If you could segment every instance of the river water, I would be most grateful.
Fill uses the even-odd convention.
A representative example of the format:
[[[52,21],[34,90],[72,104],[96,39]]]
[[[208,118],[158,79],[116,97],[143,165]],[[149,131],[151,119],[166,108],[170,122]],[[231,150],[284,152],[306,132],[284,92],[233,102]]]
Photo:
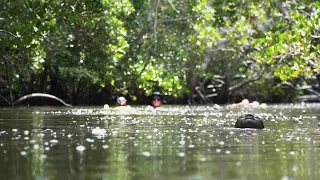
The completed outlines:
[[[320,171],[320,104],[283,104],[281,105],[270,105],[265,108],[245,108],[224,106],[220,109],[216,109],[210,106],[165,106],[163,110],[155,113],[145,111],[144,107],[135,107],[135,112],[131,113],[115,111],[106,111],[99,107],[26,107],[4,108],[0,109],[0,179],[128,179],[200,180],[205,179],[277,179],[282,180],[297,179],[318,179]],[[264,121],[265,129],[261,130],[234,128],[235,121],[241,114],[251,113],[257,115]]]

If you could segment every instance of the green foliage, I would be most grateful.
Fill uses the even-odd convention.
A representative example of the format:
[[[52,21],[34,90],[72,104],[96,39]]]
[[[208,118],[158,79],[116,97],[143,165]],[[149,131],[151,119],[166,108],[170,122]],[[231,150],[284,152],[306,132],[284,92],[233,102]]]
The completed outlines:
[[[320,21],[319,16],[320,10],[316,8],[317,4],[316,2],[311,3],[307,2],[302,2],[298,4],[292,3],[290,5],[290,18],[292,22],[291,27],[276,31],[274,29],[265,33],[267,35],[261,38],[255,39],[254,46],[258,51],[253,52],[252,55],[256,58],[260,60],[259,62],[275,67],[274,75],[284,81],[291,80],[301,76],[309,77],[318,74],[318,63],[319,55],[317,46],[318,44],[318,39],[314,37],[319,35],[320,26],[319,25]]]
[[[279,78],[283,81],[292,81],[301,77],[312,77],[319,76],[320,68],[319,55],[320,49],[319,2],[310,0],[298,1],[286,1],[276,2],[271,0],[263,1],[180,0],[170,1],[151,0],[145,1],[131,0],[94,0],[88,1],[34,0],[16,1],[2,0],[0,4],[0,46],[1,56],[0,83],[4,83],[1,79],[9,79],[17,97],[30,92],[48,92],[54,94],[60,93],[52,87],[58,85],[62,86],[61,93],[72,102],[71,95],[75,99],[87,98],[81,94],[94,94],[102,90],[112,94],[128,94],[135,97],[141,90],[148,95],[156,88],[161,89],[168,96],[181,97],[194,90],[188,80],[190,72],[211,78],[217,75],[223,77],[228,89],[258,76],[263,70],[269,79]],[[267,88],[268,79],[264,78],[255,84]],[[9,84],[0,93],[8,94]]]

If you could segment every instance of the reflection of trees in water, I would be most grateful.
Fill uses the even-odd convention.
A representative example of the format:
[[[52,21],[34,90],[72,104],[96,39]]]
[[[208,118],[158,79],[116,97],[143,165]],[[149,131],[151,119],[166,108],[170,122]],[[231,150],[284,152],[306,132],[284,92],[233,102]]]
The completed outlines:
[[[165,113],[161,114],[107,115],[99,113],[100,109],[80,108],[39,108],[16,108],[17,111],[0,110],[0,138],[1,142],[0,151],[1,168],[8,174],[3,177],[23,177],[33,179],[37,177],[45,178],[49,177],[67,179],[78,178],[100,178],[104,177],[125,179],[134,177],[139,179],[166,178],[177,179],[181,178],[200,177],[207,179],[228,179],[239,177],[254,179],[260,179],[266,176],[277,179],[287,176],[297,179],[304,177],[316,177],[320,172],[316,169],[319,158],[317,144],[319,140],[317,121],[319,106],[314,105],[284,106],[270,106],[265,109],[245,109],[228,107],[214,112],[209,111],[205,112],[203,107],[194,107],[197,111],[190,110],[192,114],[183,113],[170,115]],[[247,129],[243,130],[233,128],[236,119],[241,113],[254,113],[264,120],[266,128],[262,130]],[[91,131],[98,127],[106,130],[105,134],[96,135]],[[85,151],[77,151],[76,147],[81,145],[85,147]],[[20,154],[23,151],[27,152],[25,156]],[[190,108],[181,105],[181,109]]]

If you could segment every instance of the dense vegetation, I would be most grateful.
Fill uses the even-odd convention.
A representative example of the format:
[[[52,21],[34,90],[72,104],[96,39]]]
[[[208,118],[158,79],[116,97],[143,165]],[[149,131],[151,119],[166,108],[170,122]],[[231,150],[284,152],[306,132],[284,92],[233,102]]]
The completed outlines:
[[[258,1],[238,0],[120,0],[1,0],[0,5],[0,104],[7,105],[24,95],[35,92],[52,94],[72,104],[101,104],[112,101],[117,95],[125,95],[137,103],[145,102],[145,98],[155,89],[163,92],[171,103],[185,102],[196,103],[225,103],[237,101],[244,97],[254,100],[269,102],[283,102],[294,101],[300,95],[313,94],[319,98],[320,70],[320,4],[317,0],[276,1],[272,0]]]

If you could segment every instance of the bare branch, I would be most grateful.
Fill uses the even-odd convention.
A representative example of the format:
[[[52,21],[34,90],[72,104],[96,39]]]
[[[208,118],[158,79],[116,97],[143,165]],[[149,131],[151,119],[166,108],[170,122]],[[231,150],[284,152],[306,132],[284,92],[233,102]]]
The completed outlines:
[[[37,97],[48,98],[56,100],[63,104],[63,105],[71,107],[69,106],[73,106],[71,105],[66,103],[61,99],[53,95],[42,93],[31,93],[33,94],[29,94],[22,97],[13,103],[13,105],[17,104],[27,99]]]
[[[313,84],[315,83],[313,83],[305,77],[304,76],[302,77],[305,82],[311,86],[310,88],[314,89],[318,89],[318,87]]]
[[[4,32],[11,35],[12,36],[17,38],[19,36],[17,36],[10,32],[4,30],[0,30],[0,32]]]
[[[158,0],[153,0],[153,1],[148,10],[147,15],[147,20],[149,23],[152,19],[152,15],[153,11],[156,6],[156,5],[158,2]]]
[[[167,0],[171,6],[174,11],[178,13],[180,12],[176,9],[171,1],[172,0]]]
[[[155,43],[157,43],[157,22],[158,12],[159,0],[155,0],[157,1],[156,4],[156,8],[155,6],[156,9],[155,14],[154,27],[153,26],[154,30],[154,35]]]
[[[236,91],[246,85],[252,82],[259,80],[265,72],[266,71],[266,67],[260,74],[261,75],[255,76],[254,76],[251,78],[237,85],[233,86],[229,88],[229,95],[231,95]]]
[[[192,18],[190,17],[185,17],[187,18],[183,18],[169,19],[163,19],[156,21],[160,24],[161,23],[166,23],[177,22],[186,21]]]
[[[11,105],[9,101],[4,97],[0,94],[1,99],[2,99],[10,106]]]
[[[198,86],[196,87],[195,88],[196,92],[199,94],[203,101],[207,104],[208,102],[205,96],[204,96],[200,90],[200,87]]]
[[[286,2],[281,3],[274,1],[275,2],[277,7],[286,21],[287,21],[287,25],[284,28],[279,31],[283,32],[287,30],[287,29],[291,29],[292,24],[292,20],[290,18],[290,7],[289,7],[290,5]]]

